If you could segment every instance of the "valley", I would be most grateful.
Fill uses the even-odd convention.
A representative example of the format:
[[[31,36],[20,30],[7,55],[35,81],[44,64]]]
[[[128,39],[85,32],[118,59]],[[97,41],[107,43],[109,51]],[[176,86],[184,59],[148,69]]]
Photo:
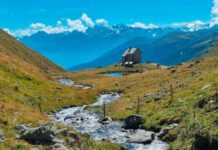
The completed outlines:
[[[74,72],[69,72],[57,66],[47,59],[36,52],[28,48],[12,37],[3,31],[1,31],[0,38],[1,61],[0,66],[1,74],[1,114],[0,118],[2,142],[0,144],[0,149],[22,149],[39,148],[48,149],[63,146],[67,148],[94,149],[124,149],[123,142],[113,142],[108,134],[108,140],[100,136],[97,140],[94,140],[88,131],[82,133],[88,133],[89,135],[78,133],[81,131],[80,126],[76,126],[76,132],[70,122],[66,126],[65,122],[54,123],[50,117],[53,114],[65,115],[70,110],[81,109],[78,118],[87,114],[92,114],[87,121],[92,121],[94,115],[94,125],[100,126],[99,130],[105,125],[99,125],[98,121],[103,112],[102,106],[89,106],[86,108],[81,107],[94,103],[100,94],[114,92],[123,93],[116,100],[106,104],[106,116],[112,118],[112,128],[114,122],[116,127],[120,130],[121,125],[116,126],[116,122],[124,122],[130,116],[138,113],[143,121],[138,130],[155,133],[160,140],[167,144],[167,149],[189,149],[203,147],[217,148],[217,134],[216,130],[217,126],[217,92],[218,58],[213,55],[217,50],[217,46],[213,45],[207,52],[198,59],[181,64],[168,67],[155,64],[149,62],[136,65],[132,68],[123,67],[118,64],[110,66]],[[46,141],[35,141],[35,138],[30,135],[43,129],[56,135],[50,143],[39,144]],[[104,74],[119,73],[123,76],[108,76]],[[86,120],[84,120],[84,124],[80,123],[78,124],[88,128]],[[154,141],[154,147],[158,147],[158,142]],[[203,138],[204,143],[200,142]],[[146,142],[145,147],[149,146]],[[83,88],[86,86],[91,88]]]

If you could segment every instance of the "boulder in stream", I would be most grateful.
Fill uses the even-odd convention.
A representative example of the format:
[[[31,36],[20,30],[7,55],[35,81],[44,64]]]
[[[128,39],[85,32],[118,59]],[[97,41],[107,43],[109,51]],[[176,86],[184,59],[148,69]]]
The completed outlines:
[[[113,121],[112,120],[110,117],[106,117],[104,118],[101,120],[100,119],[100,123],[104,124],[108,124]]]
[[[138,115],[134,114],[136,115],[131,115],[126,118],[125,121],[125,128],[128,129],[140,129],[138,128],[142,127],[143,123],[144,122],[142,117],[139,115]]]
[[[74,118],[74,116],[72,115],[67,115],[64,119],[65,122],[66,120]]]
[[[147,144],[149,144],[154,140],[155,134],[152,132],[139,129],[137,130],[129,130],[127,133],[128,142],[131,143]]]

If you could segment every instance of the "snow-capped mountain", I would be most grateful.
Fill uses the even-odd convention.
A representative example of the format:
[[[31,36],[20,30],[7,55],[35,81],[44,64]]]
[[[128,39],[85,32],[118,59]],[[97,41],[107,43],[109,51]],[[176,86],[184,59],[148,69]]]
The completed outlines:
[[[71,32],[67,32],[55,34],[50,34],[43,32],[39,32],[35,34],[28,37],[24,37],[20,39],[23,43],[35,50],[41,53],[52,60],[56,63],[63,67],[67,68],[73,65],[82,64],[80,63],[88,62],[100,56],[110,50],[114,48],[135,38],[140,37],[146,39],[144,42],[149,43],[175,30],[170,28],[154,28],[150,29],[136,28],[121,24],[110,27],[102,26],[96,26],[93,28],[89,28],[85,33],[76,31]]]

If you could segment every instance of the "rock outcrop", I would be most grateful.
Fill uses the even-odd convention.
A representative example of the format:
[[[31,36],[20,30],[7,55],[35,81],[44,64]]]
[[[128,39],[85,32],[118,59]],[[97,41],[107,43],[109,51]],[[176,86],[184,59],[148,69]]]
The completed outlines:
[[[157,135],[157,137],[161,139],[168,134],[169,131],[177,127],[178,125],[179,124],[176,123],[172,124],[162,129],[161,130]]]
[[[108,124],[113,121],[112,120],[110,117],[106,117],[104,118],[101,120],[100,119],[100,123],[104,124]]]
[[[132,116],[128,116],[125,120],[125,128],[128,129],[138,129],[142,127],[143,126],[143,122],[144,122],[142,117],[138,115],[130,115]]]
[[[128,142],[133,143],[149,144],[154,140],[155,134],[153,132],[137,129],[139,130],[128,131],[127,134]]]
[[[53,126],[49,125],[44,125],[46,126],[42,126],[34,128],[28,128],[20,137],[20,139],[22,139],[32,144],[52,144],[53,142],[53,140],[55,136],[55,128],[54,130]]]

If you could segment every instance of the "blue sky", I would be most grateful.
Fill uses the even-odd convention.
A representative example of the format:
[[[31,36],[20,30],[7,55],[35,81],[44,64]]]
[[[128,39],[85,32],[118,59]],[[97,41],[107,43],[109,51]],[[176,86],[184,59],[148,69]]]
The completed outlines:
[[[117,24],[121,23],[130,25],[138,22],[146,24],[154,24],[160,26],[165,26],[174,23],[187,22],[191,22],[197,20],[204,22],[209,22],[218,12],[212,13],[211,11],[215,4],[218,0],[208,0],[1,0],[0,5],[0,27],[9,29],[15,31],[15,30],[27,28],[29,26],[34,23],[40,23],[47,26],[56,26],[58,21],[61,24],[69,24],[69,20],[67,23],[66,19],[69,19],[73,21],[81,18],[82,14],[85,14],[85,18],[92,19],[90,20],[94,23],[99,19],[106,21],[111,25]],[[87,24],[87,20],[83,20]],[[74,22],[70,25],[75,25]],[[77,20],[77,25],[79,23]]]

